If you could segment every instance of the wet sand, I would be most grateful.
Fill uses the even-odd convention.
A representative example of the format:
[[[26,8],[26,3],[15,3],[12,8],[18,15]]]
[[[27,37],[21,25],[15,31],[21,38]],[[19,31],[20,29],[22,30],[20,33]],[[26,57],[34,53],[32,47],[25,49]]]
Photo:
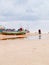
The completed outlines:
[[[4,35],[0,34],[0,40],[12,39],[23,38],[28,38],[33,37],[34,38],[35,36],[35,40],[37,36],[38,38],[38,39],[42,37],[43,36],[45,36],[46,39],[47,34],[43,34],[39,35],[38,33],[28,33],[24,35]],[[48,35],[49,37],[49,34]]]
[[[22,39],[6,40],[0,40],[0,65],[49,65],[49,36],[48,39],[42,39],[38,40],[40,39],[36,40],[27,40],[25,39],[26,40]]]
[[[12,39],[22,38],[26,38],[28,36],[26,35],[4,35],[0,34],[0,40]]]

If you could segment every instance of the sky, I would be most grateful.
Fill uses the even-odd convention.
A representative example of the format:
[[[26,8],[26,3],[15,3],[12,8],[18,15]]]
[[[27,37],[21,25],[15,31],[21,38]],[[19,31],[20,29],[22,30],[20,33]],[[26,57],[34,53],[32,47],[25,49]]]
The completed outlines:
[[[32,20],[45,19],[49,19],[49,0],[0,0],[0,20],[4,20],[2,21],[7,20]]]
[[[33,29],[35,28],[37,30],[37,28],[40,28],[44,30],[44,27],[45,27],[45,30],[47,30],[47,28],[49,27],[49,0],[0,0],[0,25],[2,21],[2,24],[4,25],[3,23],[5,23],[6,26],[9,24],[11,25],[10,27],[13,25],[14,26],[13,24],[16,24],[14,23],[12,24],[12,20],[13,22],[15,21],[17,24],[19,24],[20,26],[25,26],[23,25],[25,23],[26,25],[30,25],[31,27],[34,26]],[[5,23],[5,22],[8,22],[8,23]],[[23,22],[23,24],[21,22]],[[20,21],[22,21],[20,22]],[[26,23],[26,22],[28,22]],[[15,26],[16,27],[16,25]],[[45,26],[45,25],[47,25]],[[28,24],[27,23],[28,23]],[[11,24],[12,24],[12,25]],[[34,24],[34,25],[33,25]],[[37,27],[36,27],[37,26]],[[31,29],[31,28],[30,29]],[[49,30],[48,31],[49,31]]]

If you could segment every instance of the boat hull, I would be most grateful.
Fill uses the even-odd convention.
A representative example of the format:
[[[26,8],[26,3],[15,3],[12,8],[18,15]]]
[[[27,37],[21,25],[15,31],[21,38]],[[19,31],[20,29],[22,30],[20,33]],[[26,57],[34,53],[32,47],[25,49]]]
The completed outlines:
[[[27,33],[23,31],[19,32],[2,32],[2,34],[7,35],[23,35]]]

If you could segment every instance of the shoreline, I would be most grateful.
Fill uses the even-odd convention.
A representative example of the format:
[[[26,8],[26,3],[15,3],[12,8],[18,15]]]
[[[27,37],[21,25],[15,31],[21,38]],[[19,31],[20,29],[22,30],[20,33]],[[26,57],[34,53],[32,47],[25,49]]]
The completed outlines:
[[[43,33],[40,35],[37,33],[26,33],[28,34],[20,35],[4,35],[0,34],[0,40],[13,39],[22,39],[20,38],[24,39],[22,38],[30,39],[28,38],[32,39],[33,41],[34,37],[36,41],[36,37],[38,39],[45,39],[43,38],[47,39],[46,38],[48,39],[49,38],[49,34],[47,33]],[[31,37],[32,37],[33,38],[31,38]]]

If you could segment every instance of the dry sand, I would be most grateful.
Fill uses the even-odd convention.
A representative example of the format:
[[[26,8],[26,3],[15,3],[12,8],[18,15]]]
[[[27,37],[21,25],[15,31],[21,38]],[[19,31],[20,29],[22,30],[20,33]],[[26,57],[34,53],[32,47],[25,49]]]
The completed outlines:
[[[49,37],[48,39],[34,40],[28,40],[24,39],[26,40],[21,39],[9,40],[0,40],[0,65],[49,65]]]

